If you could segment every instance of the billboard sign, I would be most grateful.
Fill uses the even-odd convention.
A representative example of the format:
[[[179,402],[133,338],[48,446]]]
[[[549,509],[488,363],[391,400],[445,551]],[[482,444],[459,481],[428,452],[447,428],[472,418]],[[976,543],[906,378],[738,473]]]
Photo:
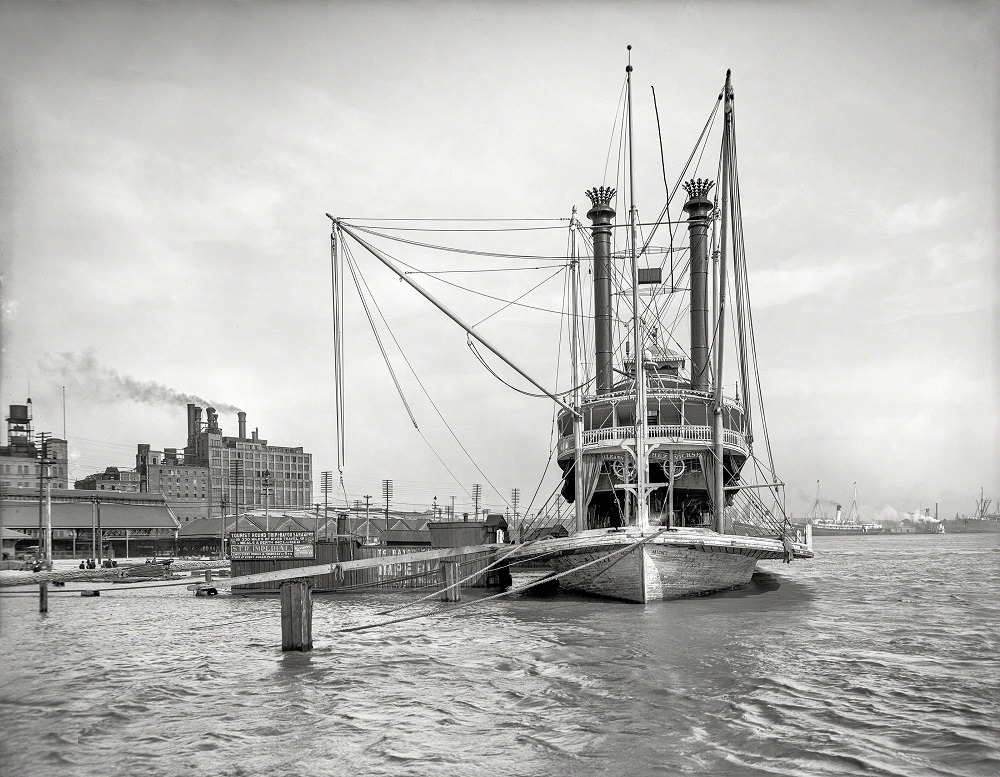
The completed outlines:
[[[315,560],[315,536],[313,532],[301,531],[273,531],[271,532],[234,532],[229,535],[230,559],[235,560]]]

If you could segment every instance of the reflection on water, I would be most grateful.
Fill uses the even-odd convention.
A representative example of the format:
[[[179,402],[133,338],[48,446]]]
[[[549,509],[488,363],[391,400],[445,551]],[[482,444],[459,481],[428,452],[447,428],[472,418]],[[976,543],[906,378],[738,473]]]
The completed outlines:
[[[413,594],[358,594],[315,598],[313,653],[281,654],[278,599],[241,597],[196,598],[182,588],[114,591],[93,599],[53,592],[48,616],[38,615],[35,597],[0,597],[0,658],[4,680],[0,694],[0,772],[4,775],[237,775],[480,774],[484,775],[627,774],[840,775],[844,774],[991,775],[999,772],[997,626],[1000,568],[995,537],[818,538],[816,561],[762,566],[748,588],[715,596],[642,606],[564,595],[554,598],[518,597],[460,609],[433,601],[421,606],[443,615],[361,632],[338,633],[340,629],[385,619],[380,614]]]

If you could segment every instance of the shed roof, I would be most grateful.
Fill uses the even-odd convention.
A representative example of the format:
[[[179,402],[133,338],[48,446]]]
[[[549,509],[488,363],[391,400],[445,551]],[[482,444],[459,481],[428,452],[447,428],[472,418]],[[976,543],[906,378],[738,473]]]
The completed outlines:
[[[177,518],[162,498],[158,503],[137,504],[101,503],[99,509],[101,529],[132,529],[147,528],[176,529],[179,525]],[[93,505],[88,502],[53,502],[51,507],[52,513],[52,528],[57,529],[91,529],[93,522]],[[39,513],[38,503],[5,500],[0,505],[3,526],[15,529],[38,529]]]

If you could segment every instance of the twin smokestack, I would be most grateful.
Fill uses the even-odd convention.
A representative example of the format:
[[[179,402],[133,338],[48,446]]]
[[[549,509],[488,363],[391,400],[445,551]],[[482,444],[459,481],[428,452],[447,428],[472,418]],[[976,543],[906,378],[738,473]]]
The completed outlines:
[[[202,418],[202,408],[192,403],[187,403],[187,432],[189,438],[196,436],[201,430],[203,425]],[[214,407],[209,407],[205,410],[207,419],[203,426],[210,432],[222,433],[218,423],[218,415]],[[246,411],[238,411],[238,439],[247,439],[246,430]],[[257,430],[254,430],[253,439],[257,440]]]
[[[691,360],[692,390],[709,391],[710,382],[708,334],[711,330],[708,301],[709,251],[708,231],[715,205],[708,196],[715,182],[705,179],[693,179],[683,185],[689,197],[683,208],[688,215],[691,267],[690,309],[691,321]],[[617,191],[610,187],[597,187],[585,192],[593,204],[587,215],[591,222],[594,257],[595,352],[597,393],[602,394],[612,391],[614,378],[612,336],[613,318],[611,284],[612,278],[611,263],[612,223],[616,213],[610,203]]]

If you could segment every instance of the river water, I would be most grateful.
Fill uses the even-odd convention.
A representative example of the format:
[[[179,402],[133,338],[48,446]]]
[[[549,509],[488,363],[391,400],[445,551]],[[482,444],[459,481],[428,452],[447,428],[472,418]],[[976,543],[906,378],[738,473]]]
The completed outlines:
[[[1000,773],[1000,638],[1000,535],[817,538],[815,561],[761,565],[750,587],[740,592],[643,606],[571,596],[502,598],[485,604],[468,604],[483,593],[466,591],[461,606],[433,601],[420,607],[439,615],[356,633],[339,630],[385,619],[378,612],[416,600],[412,592],[321,595],[314,599],[313,653],[281,654],[278,599],[223,596],[197,599],[183,588],[129,590],[125,585],[94,599],[52,592],[48,615],[38,614],[37,596],[0,596],[0,772],[4,777],[158,775],[292,776],[355,775],[804,775],[995,775]]]

